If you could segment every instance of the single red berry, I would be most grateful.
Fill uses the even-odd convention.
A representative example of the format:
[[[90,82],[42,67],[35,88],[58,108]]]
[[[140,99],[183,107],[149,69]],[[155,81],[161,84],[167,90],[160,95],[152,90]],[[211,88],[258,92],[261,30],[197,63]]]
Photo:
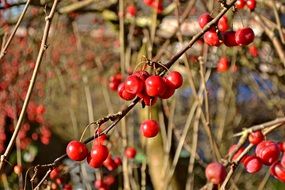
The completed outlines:
[[[104,145],[100,144],[95,144],[92,148],[92,149],[90,153],[90,155],[94,162],[100,163],[103,164],[103,163],[107,158],[109,154],[108,148]]]
[[[128,158],[133,159],[136,155],[136,149],[132,147],[128,147],[125,151],[125,156]]]
[[[229,61],[227,57],[221,57],[217,65],[217,71],[220,72],[224,72],[228,70],[229,65]]]
[[[198,21],[200,28],[203,29],[206,24],[210,22],[213,18],[211,17],[209,13],[203,13],[203,14],[199,16]]]
[[[121,98],[125,100],[133,100],[131,99],[135,98],[136,94],[133,94],[126,92],[125,88],[125,84],[123,83],[121,83],[118,87],[118,93]]]
[[[140,125],[140,129],[143,135],[148,138],[154,137],[158,134],[159,130],[159,124],[154,120],[147,120],[145,121]]]
[[[256,0],[247,0],[246,3],[247,7],[252,11],[254,11],[254,10],[256,6]]]
[[[271,175],[272,175],[277,179],[283,182],[285,182],[285,169],[281,164],[280,162],[277,162],[271,165],[273,166],[270,167],[270,171]]]
[[[172,71],[168,73],[165,77],[166,80],[164,80],[166,84],[170,87],[174,89],[177,89],[182,86],[183,82],[183,78],[181,74],[179,72],[175,71]]]
[[[248,138],[249,142],[252,144],[256,145],[260,143],[260,142],[264,140],[264,136],[262,132],[260,130],[250,133],[250,134]]]
[[[110,174],[110,175],[105,176],[103,179],[104,183],[108,186],[112,186],[116,181],[116,180],[114,176]]]
[[[250,46],[248,49],[250,54],[254,57],[258,57],[258,50],[256,46],[254,45]]]
[[[151,6],[155,0],[144,0],[144,2],[147,6]]]
[[[127,76],[127,80],[126,78],[124,85],[125,83],[125,91],[132,94],[137,94],[141,92],[143,90],[144,86],[144,81],[139,78],[138,76],[132,75],[128,77]]]
[[[135,6],[133,5],[129,5],[127,8],[127,13],[134,17],[136,14],[137,10]]]
[[[244,147],[240,147],[240,149],[236,152],[232,158],[232,161],[235,161],[241,154],[244,150]],[[230,148],[228,152],[228,155],[232,153],[236,147],[238,145],[234,144],[230,147]],[[242,161],[246,158],[244,156],[244,159],[243,157],[241,161],[244,162]]]
[[[248,27],[247,28],[243,28],[236,31],[235,38],[236,43],[239,45],[247,45],[253,42],[255,37],[255,35],[252,29]]]
[[[246,4],[246,0],[237,0],[235,4],[235,7],[238,9],[242,9]]]
[[[220,41],[218,35],[215,31],[207,31],[204,35],[203,40],[204,38],[204,42],[211,46],[218,46],[220,45]]]
[[[235,36],[236,32],[234,31],[226,31],[228,32],[224,32],[222,35],[224,44],[229,47],[237,46],[238,45],[235,39]]]
[[[104,160],[103,164],[107,169],[107,170],[111,171],[115,170],[118,166],[114,161],[111,155],[109,155],[105,161]]]
[[[221,184],[224,180],[227,174],[225,167],[221,164],[217,162],[213,162],[208,165],[207,165],[205,173],[206,173],[206,177],[208,181],[212,182],[214,184]]]
[[[114,157],[114,159],[113,159],[117,166],[118,166],[122,165],[122,161],[120,157],[116,156],[118,157]]]
[[[119,81],[112,81],[108,83],[109,88],[113,91],[117,91],[118,87],[121,82]]]
[[[252,173],[252,174],[257,172],[261,170],[262,166],[263,165],[261,160],[258,157],[250,155],[246,157],[243,162],[245,168],[248,173]]]
[[[75,140],[74,140],[70,142],[69,143],[66,148],[66,153],[70,159],[76,161],[80,161],[84,160],[87,156],[88,154],[88,150],[85,144]]]
[[[225,15],[219,19],[218,24],[218,28],[220,32],[225,32],[229,29],[228,20],[226,16]]]
[[[50,173],[50,179],[54,179],[58,177],[60,173],[60,170],[58,168],[54,168]]]
[[[261,141],[257,146],[255,152],[256,152],[256,156],[260,158],[265,165],[270,165],[276,161],[278,160],[280,152],[279,147],[275,142],[271,141]]]
[[[164,93],[165,89],[165,84],[161,77],[156,75],[155,75],[148,77],[145,81],[145,87],[146,93],[147,95],[155,97],[155,96],[159,96],[159,95]]]
[[[23,169],[21,165],[15,165],[14,168],[14,173],[18,175],[20,175],[22,173]]]

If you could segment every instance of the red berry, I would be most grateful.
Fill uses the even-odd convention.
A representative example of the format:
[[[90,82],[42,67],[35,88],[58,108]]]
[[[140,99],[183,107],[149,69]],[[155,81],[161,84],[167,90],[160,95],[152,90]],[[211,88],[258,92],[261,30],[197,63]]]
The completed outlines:
[[[144,0],[144,2],[147,6],[151,6],[155,0]]]
[[[99,189],[100,188],[107,186],[106,185],[102,179],[98,179],[94,181],[96,182],[94,184],[95,188]]]
[[[270,171],[271,175],[272,175],[279,180],[283,182],[285,182],[285,168],[279,163],[281,162],[277,162],[275,163],[270,167]]]
[[[94,140],[95,141],[94,145],[99,144],[105,144],[105,143],[108,138],[106,134],[103,134],[101,135]]]
[[[14,168],[14,173],[18,175],[20,175],[21,174],[23,169],[22,170],[22,166],[18,165],[15,165]]]
[[[260,168],[261,170],[263,164],[262,163],[262,162],[258,157],[250,155],[251,156],[247,156],[244,160],[243,163],[245,168],[248,173],[255,173],[259,171],[260,171]]]
[[[279,147],[279,148],[281,152],[285,152],[285,142],[280,142],[278,143]]]
[[[234,31],[226,31],[228,32],[224,32],[222,35],[223,37],[223,41],[226,46],[231,47],[236,46],[238,45],[235,39],[235,36],[236,32]]]
[[[132,147],[128,147],[125,151],[125,155],[126,157],[131,159],[135,157],[136,155],[136,149]]]
[[[217,162],[213,162],[209,164],[206,168],[206,176],[207,180],[213,183],[214,184],[221,184],[224,180],[227,174],[225,167],[221,164]]]
[[[242,148],[241,146],[240,149],[236,152],[232,158],[232,161],[235,161],[241,154],[244,150],[243,146]],[[235,144],[231,146],[228,152],[228,154],[232,154],[230,153],[233,152],[237,145]],[[244,157],[241,161],[243,162],[244,158],[245,159]]]
[[[224,72],[228,70],[229,65],[229,61],[227,57],[221,57],[217,65],[217,71],[220,72]]]
[[[154,137],[158,134],[159,130],[159,124],[154,120],[148,120],[144,121],[140,126],[140,129],[144,136],[148,138]]]
[[[253,42],[255,37],[255,35],[252,29],[250,28],[243,28],[238,30],[237,29],[235,36],[235,40],[238,45],[247,45]]]
[[[241,9],[245,6],[246,2],[245,0],[237,0],[235,4],[235,6],[237,9]]]
[[[69,143],[66,148],[66,153],[71,160],[77,161],[81,161],[85,159],[86,158],[88,154],[88,150],[85,144],[78,141],[72,140],[74,141],[69,142]]]
[[[220,45],[220,41],[218,35],[215,31],[207,31],[204,35],[203,40],[204,38],[205,43],[206,43],[211,46],[218,46]]]
[[[121,98],[125,100],[133,100],[131,99],[135,98],[136,94],[133,94],[126,92],[125,88],[125,84],[123,83],[121,83],[118,87],[118,93]]]
[[[96,144],[92,147],[92,151],[91,149],[90,155],[94,162],[101,163],[102,165],[104,161],[105,161],[109,154],[108,148],[104,145],[100,144]]]
[[[115,170],[118,166],[114,161],[111,155],[109,155],[105,161],[104,160],[103,165],[110,171],[111,171]]]
[[[254,45],[251,46],[247,49],[249,49],[249,53],[254,57],[258,57],[258,50],[256,46]]]
[[[270,165],[276,161],[277,161],[280,153],[279,147],[275,142],[271,141],[261,141],[257,146],[255,152],[256,152],[256,156],[260,158],[265,165]]]
[[[116,156],[118,157],[114,157],[114,159],[113,159],[115,163],[117,166],[122,165],[122,161],[120,157]]]
[[[172,71],[168,73],[165,77],[166,80],[164,80],[166,84],[170,87],[174,89],[177,89],[182,86],[183,82],[183,78],[181,74],[179,72],[175,71]]]
[[[201,15],[200,15],[198,19],[198,22],[201,29],[203,29],[206,24],[210,22],[213,18],[211,17],[209,13],[205,13]]]
[[[131,16],[135,16],[137,11],[136,7],[133,5],[129,5],[127,8],[128,15],[129,13]]]
[[[151,6],[152,7],[153,7],[158,14],[162,13],[163,9],[163,6],[161,1],[159,1],[155,0],[155,2],[154,0]]]
[[[260,142],[264,140],[264,136],[262,132],[259,130],[257,131],[256,131],[252,133],[251,132],[248,138],[249,142],[252,144],[256,145],[260,143]]]
[[[104,177],[103,180],[106,185],[109,186],[113,185],[116,181],[115,177],[112,175],[108,175]]]
[[[175,88],[173,88],[170,86],[169,85],[167,82],[167,80],[164,76],[163,79],[165,82],[165,92],[159,96],[159,97],[163,99],[167,99],[171,97],[175,92]]]
[[[59,176],[60,170],[58,168],[54,168],[50,173],[50,178],[53,179],[57,178]]]
[[[141,92],[143,90],[144,86],[144,81],[142,80],[138,77],[134,75],[129,76],[127,79],[126,78],[124,85],[125,83],[125,91],[132,94],[137,94]]]
[[[256,0],[247,0],[246,3],[247,7],[252,11],[255,9],[256,5]]]
[[[72,186],[69,184],[65,184],[63,188],[63,190],[72,190]]]
[[[155,97],[155,96],[159,96],[159,95],[164,93],[165,89],[165,84],[161,77],[156,75],[154,75],[149,77],[148,77],[145,82],[145,87],[146,93],[147,95]]]
[[[218,28],[220,32],[225,32],[229,29],[228,20],[226,16],[225,15],[219,19],[218,24]]]

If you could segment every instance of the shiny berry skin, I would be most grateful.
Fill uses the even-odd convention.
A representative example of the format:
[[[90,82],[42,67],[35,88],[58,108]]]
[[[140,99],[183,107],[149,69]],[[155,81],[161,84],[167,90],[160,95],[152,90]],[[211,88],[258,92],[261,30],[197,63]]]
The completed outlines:
[[[168,73],[165,77],[166,80],[164,80],[167,85],[172,88],[177,89],[182,86],[183,82],[183,78],[181,74],[179,72],[175,71],[172,71]]]
[[[95,144],[92,148],[91,153],[90,151],[90,155],[94,162],[97,162],[102,164],[107,158],[109,154],[108,148],[104,145],[100,144]]]
[[[277,179],[283,182],[285,182],[285,169],[281,164],[280,162],[278,162],[274,163],[270,168],[270,171],[271,175],[272,175]]]
[[[164,80],[166,85],[165,86],[165,91],[164,93],[159,95],[160,98],[163,99],[167,99],[171,97],[175,92],[175,88],[174,88],[170,86],[169,85],[166,80],[167,80],[164,76],[163,79]]]
[[[204,42],[211,46],[218,46],[220,45],[220,41],[218,35],[215,31],[207,31],[204,35],[203,40],[204,38]]]
[[[218,28],[220,32],[225,32],[229,29],[228,20],[226,16],[225,15],[219,19],[218,24]]]
[[[128,147],[125,151],[125,155],[127,158],[132,159],[136,156],[136,149],[132,147]]]
[[[247,0],[246,3],[247,7],[252,11],[254,11],[254,10],[256,6],[256,0]]]
[[[144,136],[145,137],[149,138],[154,137],[158,134],[159,130],[159,124],[154,120],[147,120],[143,122],[140,126],[140,130]]]
[[[217,71],[220,72],[224,72],[228,70],[229,65],[229,61],[227,57],[221,57],[217,65]]]
[[[253,132],[249,134],[248,139],[250,143],[256,145],[260,143],[260,142],[264,140],[264,136],[262,132],[259,130],[254,132]]]
[[[50,179],[54,179],[58,177],[60,173],[60,170],[58,168],[54,168],[50,173]]]
[[[127,13],[134,17],[136,14],[137,10],[135,6],[133,5],[129,5],[127,8]]]
[[[239,45],[247,45],[253,42],[255,37],[255,35],[252,29],[248,27],[247,28],[243,28],[236,31],[235,38],[236,43]]]
[[[238,9],[242,9],[246,4],[246,0],[237,0],[235,4],[235,7]]]
[[[87,162],[89,166],[93,168],[97,168],[101,167],[103,163],[101,162],[97,162],[95,158],[94,160],[90,155],[89,153],[87,157]]]
[[[66,153],[71,160],[77,161],[81,161],[85,159],[86,158],[88,154],[88,150],[85,144],[75,140],[71,141],[70,141],[66,148]]]
[[[203,29],[206,24],[207,26],[207,22],[208,23],[213,19],[210,15],[209,13],[203,13],[203,14],[199,16],[198,21],[200,28]]]
[[[18,165],[15,165],[14,168],[14,173],[18,175],[20,175],[21,174],[23,170],[22,166]]]
[[[244,160],[243,163],[245,168],[247,172],[252,174],[255,173],[256,173],[261,170],[261,169],[263,165],[262,161],[257,157],[255,156],[249,155],[251,156],[247,156]]]
[[[238,45],[235,39],[235,36],[236,32],[234,31],[226,31],[228,32],[224,32],[222,35],[223,37],[223,41],[226,46],[231,47],[236,46]]]
[[[135,98],[136,94],[133,94],[126,92],[125,88],[125,84],[123,83],[121,83],[118,87],[118,93],[121,98],[125,100],[133,100],[131,99]]]
[[[283,167],[285,167],[285,155],[284,152],[281,158],[280,162]]]
[[[241,154],[244,150],[243,146],[242,148],[241,146],[240,149],[236,152],[232,158],[232,161],[235,161]],[[235,144],[233,144],[230,148],[228,152],[228,156],[231,152],[233,152],[235,148],[237,145]],[[244,158],[245,159],[244,157],[241,161],[243,162]]]
[[[159,95],[164,93],[165,89],[165,84],[163,80],[160,76],[154,75],[149,77],[145,80],[145,90],[147,95],[155,97],[155,96],[159,96]]]
[[[225,167],[221,164],[217,162],[213,162],[208,165],[207,165],[205,173],[206,173],[206,177],[208,181],[212,182],[214,184],[221,184],[224,180],[227,174]]]
[[[141,92],[143,90],[144,86],[144,81],[139,78],[138,76],[132,75],[128,77],[127,76],[127,80],[126,78],[124,85],[125,83],[125,91],[132,94],[137,94]]]
[[[256,156],[260,158],[262,160],[263,164],[267,165],[271,165],[273,163],[278,160],[280,152],[279,147],[275,142],[271,141],[261,141],[257,146],[255,152],[256,152]]]

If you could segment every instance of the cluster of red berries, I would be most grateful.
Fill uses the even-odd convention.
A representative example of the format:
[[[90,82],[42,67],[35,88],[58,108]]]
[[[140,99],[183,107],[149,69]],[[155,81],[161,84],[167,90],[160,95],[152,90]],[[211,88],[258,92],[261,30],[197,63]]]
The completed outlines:
[[[263,165],[270,166],[270,171],[272,176],[283,182],[285,182],[285,157],[284,153],[285,143],[279,142],[281,143],[277,143],[269,140],[264,140],[264,136],[262,132],[260,131],[255,131],[249,135],[248,139],[251,144],[256,145],[255,151],[255,155],[245,155],[242,159],[241,161],[245,168],[248,173],[256,173],[261,170],[261,169]],[[244,148],[242,146],[233,157],[233,161],[243,152]],[[235,145],[233,145],[230,150],[229,152],[233,151]],[[283,153],[281,159],[279,159],[280,155],[280,153]]]
[[[63,190],[72,190],[72,185],[64,182],[65,180],[62,178],[61,173],[63,172],[61,168],[57,167],[53,169],[50,173],[50,175],[49,175],[51,180],[52,180],[49,186],[50,186],[50,189],[55,190],[59,189],[59,186],[61,186]]]
[[[237,0],[236,4],[235,2],[235,7],[238,9],[242,9],[246,6],[251,10],[249,11],[254,11],[254,10],[256,6],[256,0]]]
[[[163,9],[163,0],[144,0],[144,3],[148,6],[153,8],[158,14],[162,13]]]
[[[252,174],[256,173],[261,170],[263,165],[270,166],[270,174],[280,181],[285,182],[285,142],[276,143],[268,140],[264,140],[264,134],[260,131],[255,131],[249,135],[248,139],[251,144],[256,145],[255,154],[253,155],[245,155],[241,160],[241,162],[245,168],[247,172]],[[217,162],[213,162],[208,165],[205,172],[208,180],[214,184],[221,184],[224,180],[227,174],[226,169],[223,165]],[[245,148],[241,147],[233,156],[232,161],[234,161],[241,155]],[[227,153],[229,154],[234,151],[237,145],[232,145]],[[280,160],[280,153],[283,154]]]
[[[240,46],[247,45],[253,42],[255,36],[253,30],[249,27],[242,28],[236,31],[229,30],[229,26],[227,17],[224,15],[218,22],[217,26],[212,27],[205,33],[203,38],[205,43],[206,43],[211,46],[218,46],[222,44],[223,42],[227,47]],[[200,26],[202,30],[205,26],[207,24],[213,19],[210,15],[209,13],[203,13],[198,19],[199,26]],[[219,36],[221,36],[221,40]],[[218,34],[220,33],[221,35]]]

